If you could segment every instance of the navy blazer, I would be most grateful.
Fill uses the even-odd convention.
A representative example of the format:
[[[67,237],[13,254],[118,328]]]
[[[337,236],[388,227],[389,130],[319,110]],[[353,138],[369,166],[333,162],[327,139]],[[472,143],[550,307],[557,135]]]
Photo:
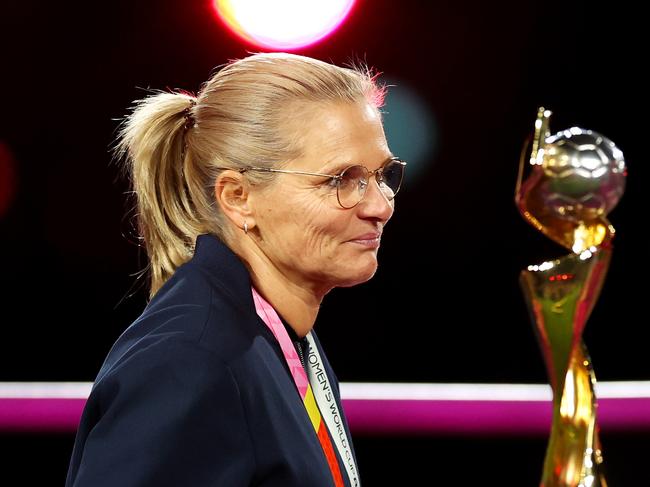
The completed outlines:
[[[267,326],[256,314],[248,271],[236,255],[216,237],[208,234],[198,236],[193,259],[180,266],[149,303],[142,314],[115,342],[99,372],[82,415],[67,476],[66,487],[201,486],[330,487],[334,485],[327,461],[277,341]],[[312,331],[341,411],[338,382],[316,336]],[[346,485],[351,485],[337,451],[340,469]],[[344,427],[351,440],[347,422],[343,416]]]

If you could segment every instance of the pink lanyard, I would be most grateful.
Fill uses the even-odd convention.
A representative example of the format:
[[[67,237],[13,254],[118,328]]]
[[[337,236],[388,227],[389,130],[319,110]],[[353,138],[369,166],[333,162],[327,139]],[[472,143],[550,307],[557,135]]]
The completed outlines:
[[[338,462],[327,431],[327,427],[322,418],[308,378],[286,329],[274,309],[253,287],[252,294],[258,316],[262,319],[272,332],[278,341],[280,345],[294,381],[319,440],[328,463],[336,487],[344,487],[344,484]]]

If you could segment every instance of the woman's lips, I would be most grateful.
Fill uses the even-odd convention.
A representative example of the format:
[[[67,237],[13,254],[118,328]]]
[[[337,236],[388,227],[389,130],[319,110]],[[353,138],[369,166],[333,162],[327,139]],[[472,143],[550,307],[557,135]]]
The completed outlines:
[[[348,242],[360,245],[370,248],[378,248],[380,244],[381,233],[366,233],[368,234],[361,235],[350,240]]]

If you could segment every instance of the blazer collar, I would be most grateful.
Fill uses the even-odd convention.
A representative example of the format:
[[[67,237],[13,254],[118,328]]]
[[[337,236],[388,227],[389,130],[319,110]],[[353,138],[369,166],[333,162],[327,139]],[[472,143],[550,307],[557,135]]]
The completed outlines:
[[[197,236],[194,253],[191,262],[205,269],[211,280],[222,289],[230,294],[232,298],[245,307],[246,311],[251,311],[256,314],[251,289],[252,284],[249,272],[241,259],[224,243],[216,236],[212,234],[202,234]],[[299,344],[305,348],[307,344],[307,339],[298,337],[296,333],[281,315],[280,317],[293,343]]]
[[[197,236],[194,253],[190,262],[206,270],[211,281],[227,292],[248,309],[254,308],[254,304],[252,299],[250,274],[243,262],[231,249],[216,236],[212,234],[202,234]]]

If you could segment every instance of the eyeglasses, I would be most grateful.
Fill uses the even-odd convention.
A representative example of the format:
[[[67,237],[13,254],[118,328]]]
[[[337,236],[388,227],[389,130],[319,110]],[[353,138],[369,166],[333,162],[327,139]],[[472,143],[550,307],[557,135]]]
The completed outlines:
[[[332,186],[336,186],[338,203],[345,209],[350,209],[359,204],[366,192],[370,177],[374,175],[379,189],[389,201],[393,200],[400,188],[403,178],[406,162],[396,157],[391,157],[380,168],[371,171],[362,165],[354,165],[347,168],[337,175],[311,172],[260,167],[248,167],[240,169],[239,172],[256,171],[314,176],[330,178]]]

